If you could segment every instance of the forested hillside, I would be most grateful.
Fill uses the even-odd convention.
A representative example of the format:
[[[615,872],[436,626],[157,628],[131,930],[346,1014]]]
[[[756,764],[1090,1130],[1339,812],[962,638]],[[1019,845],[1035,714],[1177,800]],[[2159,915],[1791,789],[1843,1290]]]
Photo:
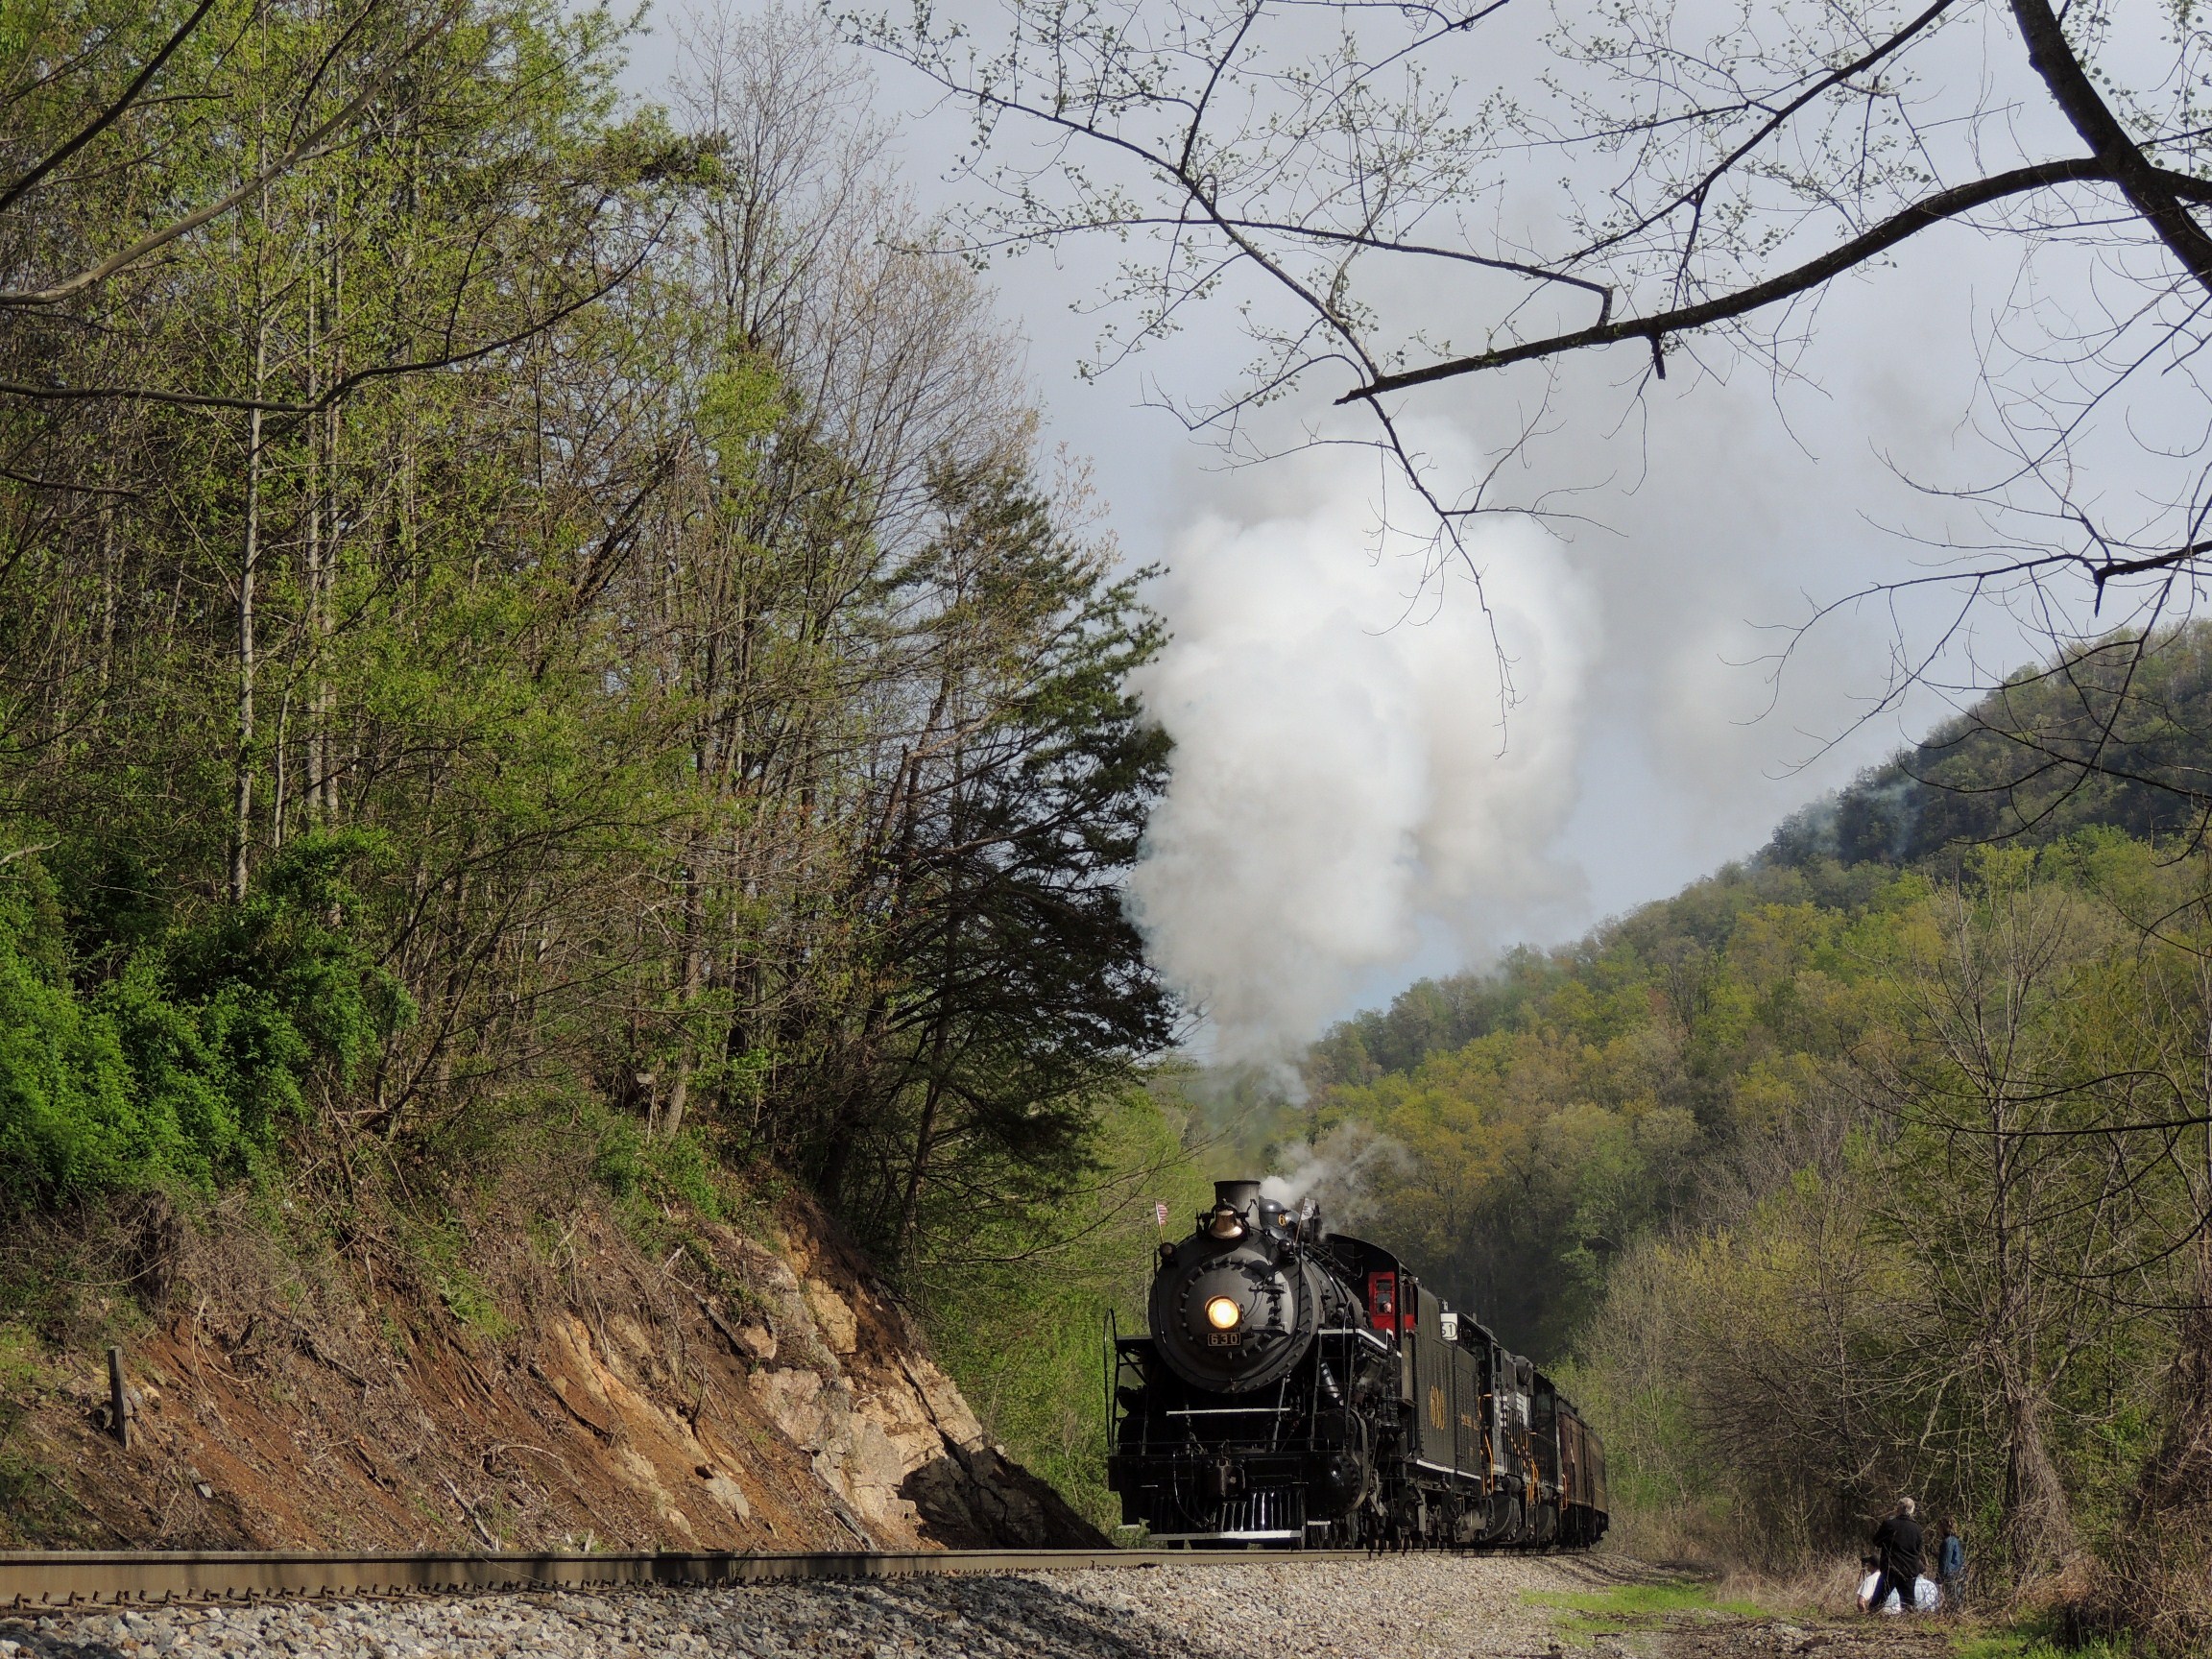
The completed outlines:
[[[1360,1194],[1479,1314],[1561,1370],[1611,1438],[1618,1494],[1647,1547],[1714,1547],[1783,1568],[1850,1548],[1902,1489],[1967,1526],[1987,1586],[2056,1590],[2087,1616],[2131,1620],[2183,1648],[2205,1635],[2203,1496],[2212,1478],[2205,1308],[2212,1276],[2203,1218],[2212,1211],[2212,878],[2188,794],[2207,746],[2191,727],[2207,638],[2188,631],[2158,641],[2166,706],[2106,742],[2111,774],[2062,773],[2020,733],[2030,676],[1786,830],[1767,852],[1551,953],[1522,950],[1493,972],[1425,983],[1334,1030],[1310,1056],[1306,1134],[1338,1164],[1358,1163]]]
[[[2212,799],[2212,628],[2195,624],[2160,633],[2144,649],[2136,634],[2117,634],[2013,673],[2002,685],[1848,787],[1801,810],[1778,829],[1762,860],[1801,865],[1816,861],[1911,863],[1947,848],[2004,840],[2041,843],[2086,825],[2117,828],[2141,838],[2194,836]]]
[[[854,68],[796,13],[687,24],[666,108],[617,96],[624,16],[539,1],[144,5],[43,0],[0,9],[0,1349],[59,1352],[160,1312],[176,1229],[256,1228],[365,1273],[466,1288],[471,1227],[558,1243],[573,1204],[611,1203],[667,1244],[783,1182],[813,1191],[924,1309],[1138,1201],[1091,1154],[1173,1017],[1118,899],[1166,759],[1123,685],[1160,635],[1093,517],[1079,467],[1040,457],[1015,341],[965,268],[923,255]],[[140,1262],[134,1303],[109,1296],[114,1251]]]

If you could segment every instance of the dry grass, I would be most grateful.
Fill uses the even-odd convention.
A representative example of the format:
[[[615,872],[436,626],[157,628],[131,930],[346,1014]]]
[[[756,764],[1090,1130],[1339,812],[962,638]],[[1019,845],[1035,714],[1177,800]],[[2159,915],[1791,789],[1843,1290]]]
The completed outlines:
[[[1602,1548],[1644,1562],[1714,1574],[1721,1573],[1736,1552],[1727,1547],[1720,1530],[1706,1514],[1689,1506],[1670,1505],[1662,1509],[1615,1512]]]
[[[1858,1612],[1857,1594],[1863,1575],[1856,1560],[1839,1556],[1813,1563],[1796,1572],[1785,1574],[1768,1573],[1740,1565],[1731,1566],[1722,1574],[1721,1588],[1724,1595],[1758,1601],[1767,1606],[1797,1612],[1843,1615]]]

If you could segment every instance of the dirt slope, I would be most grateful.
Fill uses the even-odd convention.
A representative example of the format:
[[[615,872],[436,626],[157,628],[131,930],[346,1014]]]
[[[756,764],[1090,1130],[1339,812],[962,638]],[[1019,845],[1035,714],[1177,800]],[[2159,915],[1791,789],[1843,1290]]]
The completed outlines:
[[[127,1351],[139,1397],[136,1442],[128,1452],[95,1421],[108,1394],[103,1354],[51,1349],[15,1370],[0,1426],[0,1544],[170,1547],[753,1549],[950,1547],[1100,1541],[1078,1515],[996,1448],[902,1311],[816,1212],[788,1199],[749,1238],[727,1226],[695,1226],[664,1262],[648,1258],[604,1213],[578,1212],[562,1238],[472,1240],[466,1272],[399,1267],[372,1249],[333,1253],[316,1274],[273,1270],[236,1240],[177,1244],[162,1315]]]

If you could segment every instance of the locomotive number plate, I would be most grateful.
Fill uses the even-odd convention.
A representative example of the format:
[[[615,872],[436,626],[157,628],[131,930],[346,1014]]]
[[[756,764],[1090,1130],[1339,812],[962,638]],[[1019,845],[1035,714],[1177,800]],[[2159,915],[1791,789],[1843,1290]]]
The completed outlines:
[[[1242,1332],[1207,1332],[1207,1344],[1211,1347],[1223,1348],[1239,1346],[1242,1339]]]

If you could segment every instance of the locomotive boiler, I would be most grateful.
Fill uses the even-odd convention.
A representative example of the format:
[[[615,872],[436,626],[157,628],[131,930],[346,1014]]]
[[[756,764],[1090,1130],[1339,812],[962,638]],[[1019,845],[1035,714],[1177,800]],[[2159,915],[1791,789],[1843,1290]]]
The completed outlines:
[[[1148,1300],[1149,1335],[1116,1340],[1109,1484],[1120,1497],[1124,1523],[1145,1527],[1153,1543],[1172,1545],[1588,1547],[1607,1526],[1603,1450],[1597,1435],[1546,1376],[1470,1316],[1456,1313],[1386,1248],[1323,1228],[1310,1201],[1294,1210],[1263,1195],[1257,1180],[1217,1182],[1214,1202],[1185,1239],[1163,1243]]]

